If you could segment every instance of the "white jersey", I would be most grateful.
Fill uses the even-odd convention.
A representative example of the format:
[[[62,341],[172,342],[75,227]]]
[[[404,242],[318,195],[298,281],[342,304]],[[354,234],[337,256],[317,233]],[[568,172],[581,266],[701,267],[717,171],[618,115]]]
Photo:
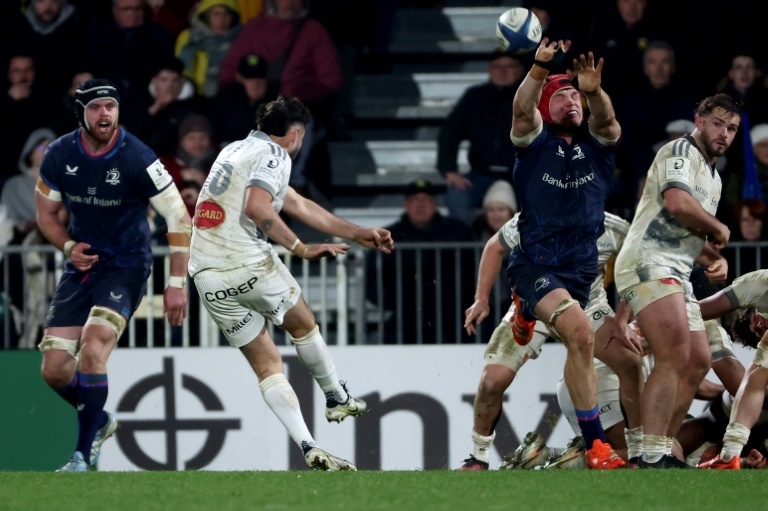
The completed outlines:
[[[648,172],[645,187],[626,241],[616,263],[616,281],[619,292],[642,282],[672,277],[687,281],[695,261],[701,252],[705,242],[704,236],[689,229],[674,218],[664,205],[663,192],[671,188],[679,188],[691,194],[708,213],[715,215],[721,194],[721,181],[717,171],[698,148],[692,137],[689,135],[666,144],[658,151]]]
[[[607,301],[607,293],[604,287],[607,264],[611,257],[618,254],[630,228],[630,224],[625,220],[615,215],[605,212],[604,233],[597,239],[598,253],[598,274],[590,290],[589,302],[587,308],[594,304]],[[519,212],[499,230],[499,240],[505,249],[511,251],[520,242],[517,227]]]
[[[291,159],[287,152],[262,132],[252,131],[247,138],[230,144],[219,154],[201,190],[195,211],[190,251],[189,272],[191,276],[208,269],[227,270],[254,264],[271,256],[273,249],[267,237],[245,213],[246,192],[248,187],[257,186],[266,190],[273,196],[272,205],[277,212],[281,210],[287,192],[291,168]]]
[[[742,275],[734,280],[732,284],[723,291],[728,297],[734,309],[742,308],[755,307],[761,315],[768,314],[768,270],[759,270]]]

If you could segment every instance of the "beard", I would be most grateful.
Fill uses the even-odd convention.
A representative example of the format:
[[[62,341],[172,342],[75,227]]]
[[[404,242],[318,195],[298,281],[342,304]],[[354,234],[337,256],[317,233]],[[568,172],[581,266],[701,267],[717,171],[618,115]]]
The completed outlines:
[[[89,130],[88,133],[91,137],[99,143],[105,144],[111,141],[115,133],[117,127],[117,123],[113,123],[109,128],[106,133],[101,133],[98,128]]]
[[[725,146],[721,148],[715,147],[713,140],[710,138],[706,132],[702,131],[701,134],[701,139],[704,146],[704,150],[708,157],[712,160],[718,157],[723,156],[728,148],[729,144],[725,141],[718,140]]]

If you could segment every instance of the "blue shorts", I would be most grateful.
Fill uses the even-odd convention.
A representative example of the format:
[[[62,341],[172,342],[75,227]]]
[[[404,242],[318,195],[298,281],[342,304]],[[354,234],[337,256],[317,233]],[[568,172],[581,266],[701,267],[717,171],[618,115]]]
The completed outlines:
[[[510,257],[510,263],[507,269],[507,273],[512,289],[520,299],[523,306],[523,315],[528,320],[538,319],[533,312],[537,303],[546,295],[556,289],[565,289],[573,299],[577,300],[584,310],[588,302],[591,288],[597,275],[596,271],[592,272],[580,270],[576,268],[561,268],[537,265],[527,262],[524,255],[517,253]]]
[[[114,310],[129,320],[136,309],[145,293],[150,270],[142,268],[133,268],[112,267],[90,272],[65,273],[57,285],[45,322],[45,327],[84,326],[92,307],[99,306]]]

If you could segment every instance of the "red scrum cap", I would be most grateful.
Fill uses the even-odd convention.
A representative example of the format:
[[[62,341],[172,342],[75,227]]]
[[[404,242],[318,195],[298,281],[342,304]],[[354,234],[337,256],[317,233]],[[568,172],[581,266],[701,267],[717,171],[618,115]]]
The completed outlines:
[[[555,93],[563,89],[570,88],[574,88],[567,75],[563,74],[555,74],[547,77],[544,84],[541,98],[539,103],[538,108],[544,121],[549,123],[553,123],[550,110],[550,102]]]

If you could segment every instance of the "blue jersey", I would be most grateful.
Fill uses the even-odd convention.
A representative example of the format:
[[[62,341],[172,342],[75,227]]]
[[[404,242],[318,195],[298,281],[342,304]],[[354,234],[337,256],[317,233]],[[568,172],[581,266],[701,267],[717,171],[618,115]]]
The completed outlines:
[[[40,169],[40,177],[54,193],[48,198],[60,198],[70,214],[69,234],[75,241],[91,244],[91,249],[86,253],[99,255],[99,265],[111,265],[128,268],[149,268],[152,260],[149,225],[147,220],[149,199],[172,184],[172,179],[153,151],[134,136],[120,128],[114,148],[102,155],[92,156],[83,147],[79,129],[55,140],[48,148]],[[69,264],[68,271],[75,271]]]
[[[604,205],[615,167],[615,146],[604,146],[593,137],[574,134],[571,144],[556,135],[545,122],[542,131],[528,147],[517,147],[513,178],[516,192],[521,205],[521,213],[519,223],[520,243],[517,250],[532,264],[563,268],[580,268],[587,271],[597,271],[597,240],[604,230]],[[520,255],[513,253],[510,262]]]

